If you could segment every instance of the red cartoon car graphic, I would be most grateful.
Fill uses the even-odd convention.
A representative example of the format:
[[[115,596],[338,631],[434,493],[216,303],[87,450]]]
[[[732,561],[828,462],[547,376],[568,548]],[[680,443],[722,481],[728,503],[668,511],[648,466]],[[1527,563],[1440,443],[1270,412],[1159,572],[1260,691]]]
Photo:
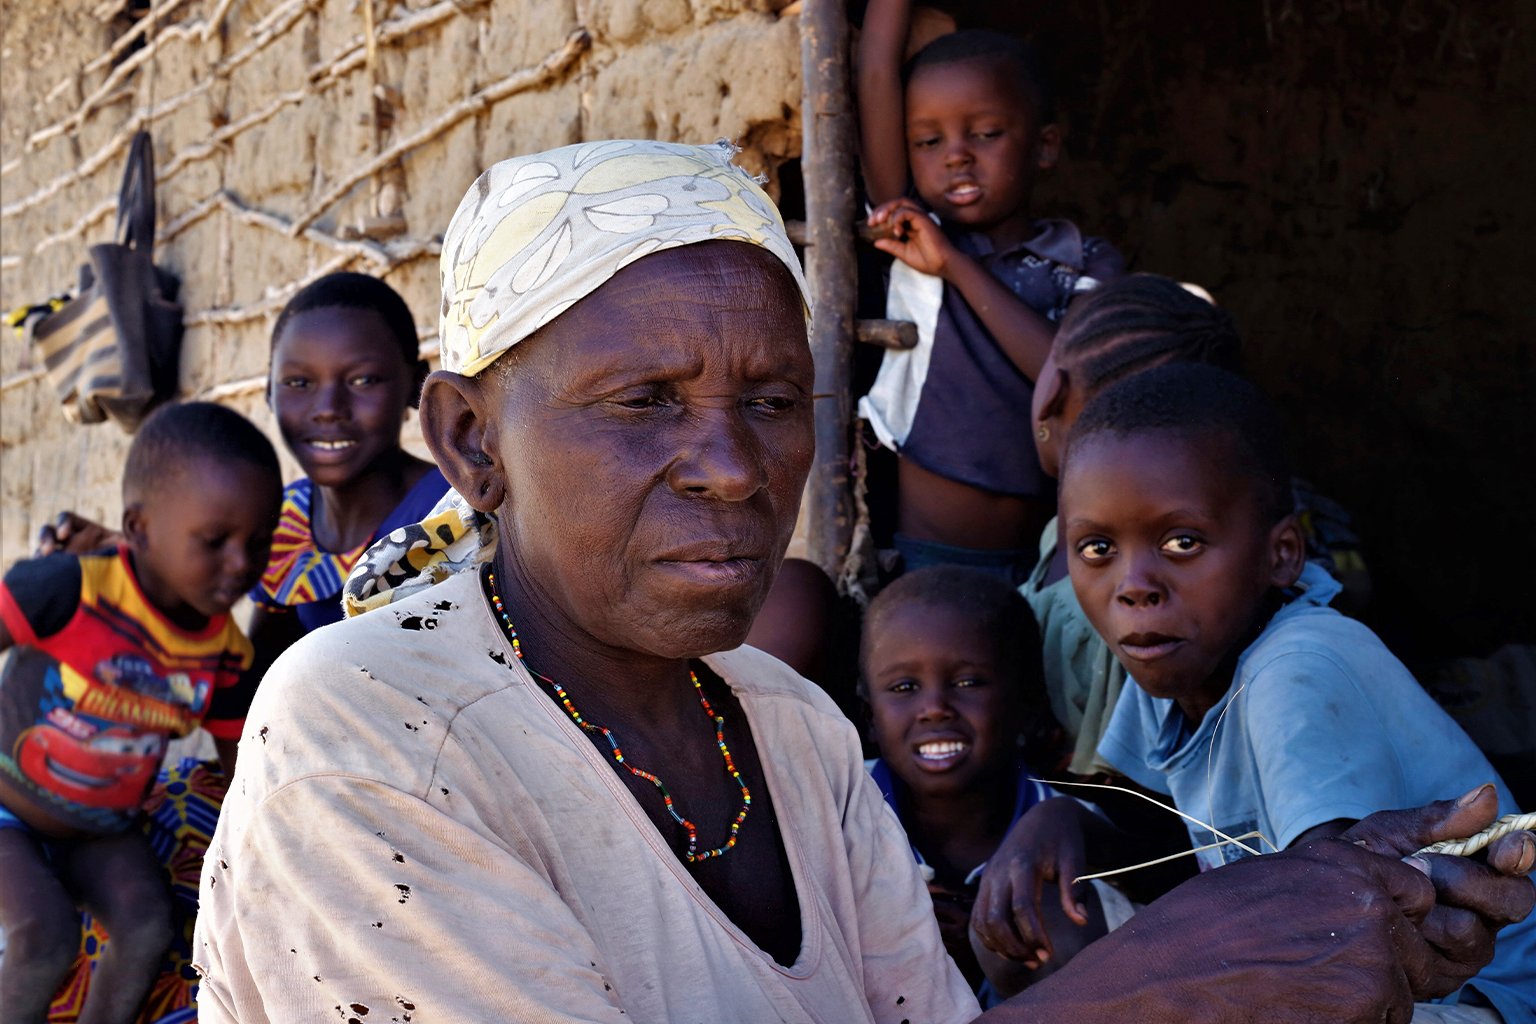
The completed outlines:
[[[23,774],[41,787],[84,806],[113,810],[132,811],[140,805],[156,772],[165,739],[156,733],[140,733],[121,726],[108,727],[85,739],[77,738],[44,721],[23,731],[16,743],[15,758]]]

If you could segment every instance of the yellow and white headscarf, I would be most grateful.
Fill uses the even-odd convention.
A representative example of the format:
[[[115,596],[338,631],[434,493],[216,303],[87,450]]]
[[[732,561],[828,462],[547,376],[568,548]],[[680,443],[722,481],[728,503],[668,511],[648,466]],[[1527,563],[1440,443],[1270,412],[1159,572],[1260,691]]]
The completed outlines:
[[[500,162],[482,174],[461,201],[444,237],[441,256],[442,301],[439,334],[442,368],[470,376],[478,375],[511,347],[526,339],[633,262],[658,251],[713,240],[736,240],[766,248],[790,270],[809,309],[809,291],[776,207],[751,176],[730,162],[737,149],[724,139],[710,147],[641,140],[616,140],[580,144]],[[348,616],[385,605],[490,559],[496,548],[494,521],[473,509],[451,490],[424,521],[392,532],[365,553],[347,581],[343,601]]]

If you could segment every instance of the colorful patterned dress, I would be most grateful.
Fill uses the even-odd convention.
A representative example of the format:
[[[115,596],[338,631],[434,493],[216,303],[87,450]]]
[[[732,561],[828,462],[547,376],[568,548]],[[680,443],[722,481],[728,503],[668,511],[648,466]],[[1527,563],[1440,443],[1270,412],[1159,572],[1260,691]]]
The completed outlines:
[[[435,466],[423,476],[366,542],[349,551],[337,553],[322,549],[313,536],[311,517],[313,490],[310,479],[303,478],[285,487],[280,523],[274,537],[267,570],[250,596],[257,604],[271,612],[297,613],[306,633],[342,619],[340,596],[346,578],[367,548],[396,529],[416,523],[425,517],[448,489],[447,481]]]

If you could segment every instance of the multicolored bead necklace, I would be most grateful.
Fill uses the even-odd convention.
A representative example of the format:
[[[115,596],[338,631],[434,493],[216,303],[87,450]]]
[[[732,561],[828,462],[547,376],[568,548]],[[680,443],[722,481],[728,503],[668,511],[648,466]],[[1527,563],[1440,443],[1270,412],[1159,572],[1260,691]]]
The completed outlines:
[[[515,655],[535,678],[547,685],[574,723],[586,732],[600,734],[607,743],[615,763],[622,766],[632,775],[650,782],[659,791],[669,816],[684,829],[688,837],[684,860],[690,864],[721,856],[736,845],[741,827],[751,806],[750,790],[736,767],[723,735],[725,719],[714,712],[695,673],[690,670],[690,678],[704,712],[714,722],[717,747],[721,753],[726,771],[739,785],[742,795],[742,807],[729,827],[729,836],[723,845],[700,853],[697,849],[697,826],[678,812],[673,799],[663,782],[654,774],[637,767],[627,761],[612,730],[587,720],[576,709],[567,692],[558,682],[533,670],[525,661],[518,634],[505,609],[497,589],[494,571],[486,571],[487,593],[510,641]]]

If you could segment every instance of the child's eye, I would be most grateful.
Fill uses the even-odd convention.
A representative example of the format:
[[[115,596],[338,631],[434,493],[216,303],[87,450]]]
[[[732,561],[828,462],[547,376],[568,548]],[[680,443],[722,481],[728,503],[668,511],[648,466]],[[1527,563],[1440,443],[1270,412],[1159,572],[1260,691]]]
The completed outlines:
[[[917,689],[917,684],[912,679],[900,679],[886,686],[887,692],[900,694],[912,692]]]
[[[366,387],[382,382],[382,377],[375,374],[361,374],[353,377],[349,381],[349,385],[356,387]]]
[[[206,536],[202,538],[204,545],[211,551],[216,551],[221,549],[225,544],[228,538],[227,535],[221,534],[216,535]]]
[[[938,137],[934,136],[927,136],[913,139],[909,142],[912,149],[929,149],[935,147],[939,141]]]
[[[980,130],[972,134],[977,138],[984,140],[991,140],[1000,137],[1003,133],[1001,129]]]
[[[973,676],[965,676],[959,678],[954,681],[953,685],[959,688],[972,688],[986,685],[986,680]]]
[[[307,387],[309,383],[307,378],[293,376],[280,378],[280,385],[285,388],[296,389],[301,389]]]
[[[1108,558],[1113,552],[1113,545],[1105,539],[1089,539],[1079,543],[1076,549],[1078,556],[1085,562],[1092,563]]]
[[[1162,544],[1162,550],[1170,554],[1183,555],[1198,553],[1204,546],[1200,539],[1192,535],[1182,534],[1170,538]]]

